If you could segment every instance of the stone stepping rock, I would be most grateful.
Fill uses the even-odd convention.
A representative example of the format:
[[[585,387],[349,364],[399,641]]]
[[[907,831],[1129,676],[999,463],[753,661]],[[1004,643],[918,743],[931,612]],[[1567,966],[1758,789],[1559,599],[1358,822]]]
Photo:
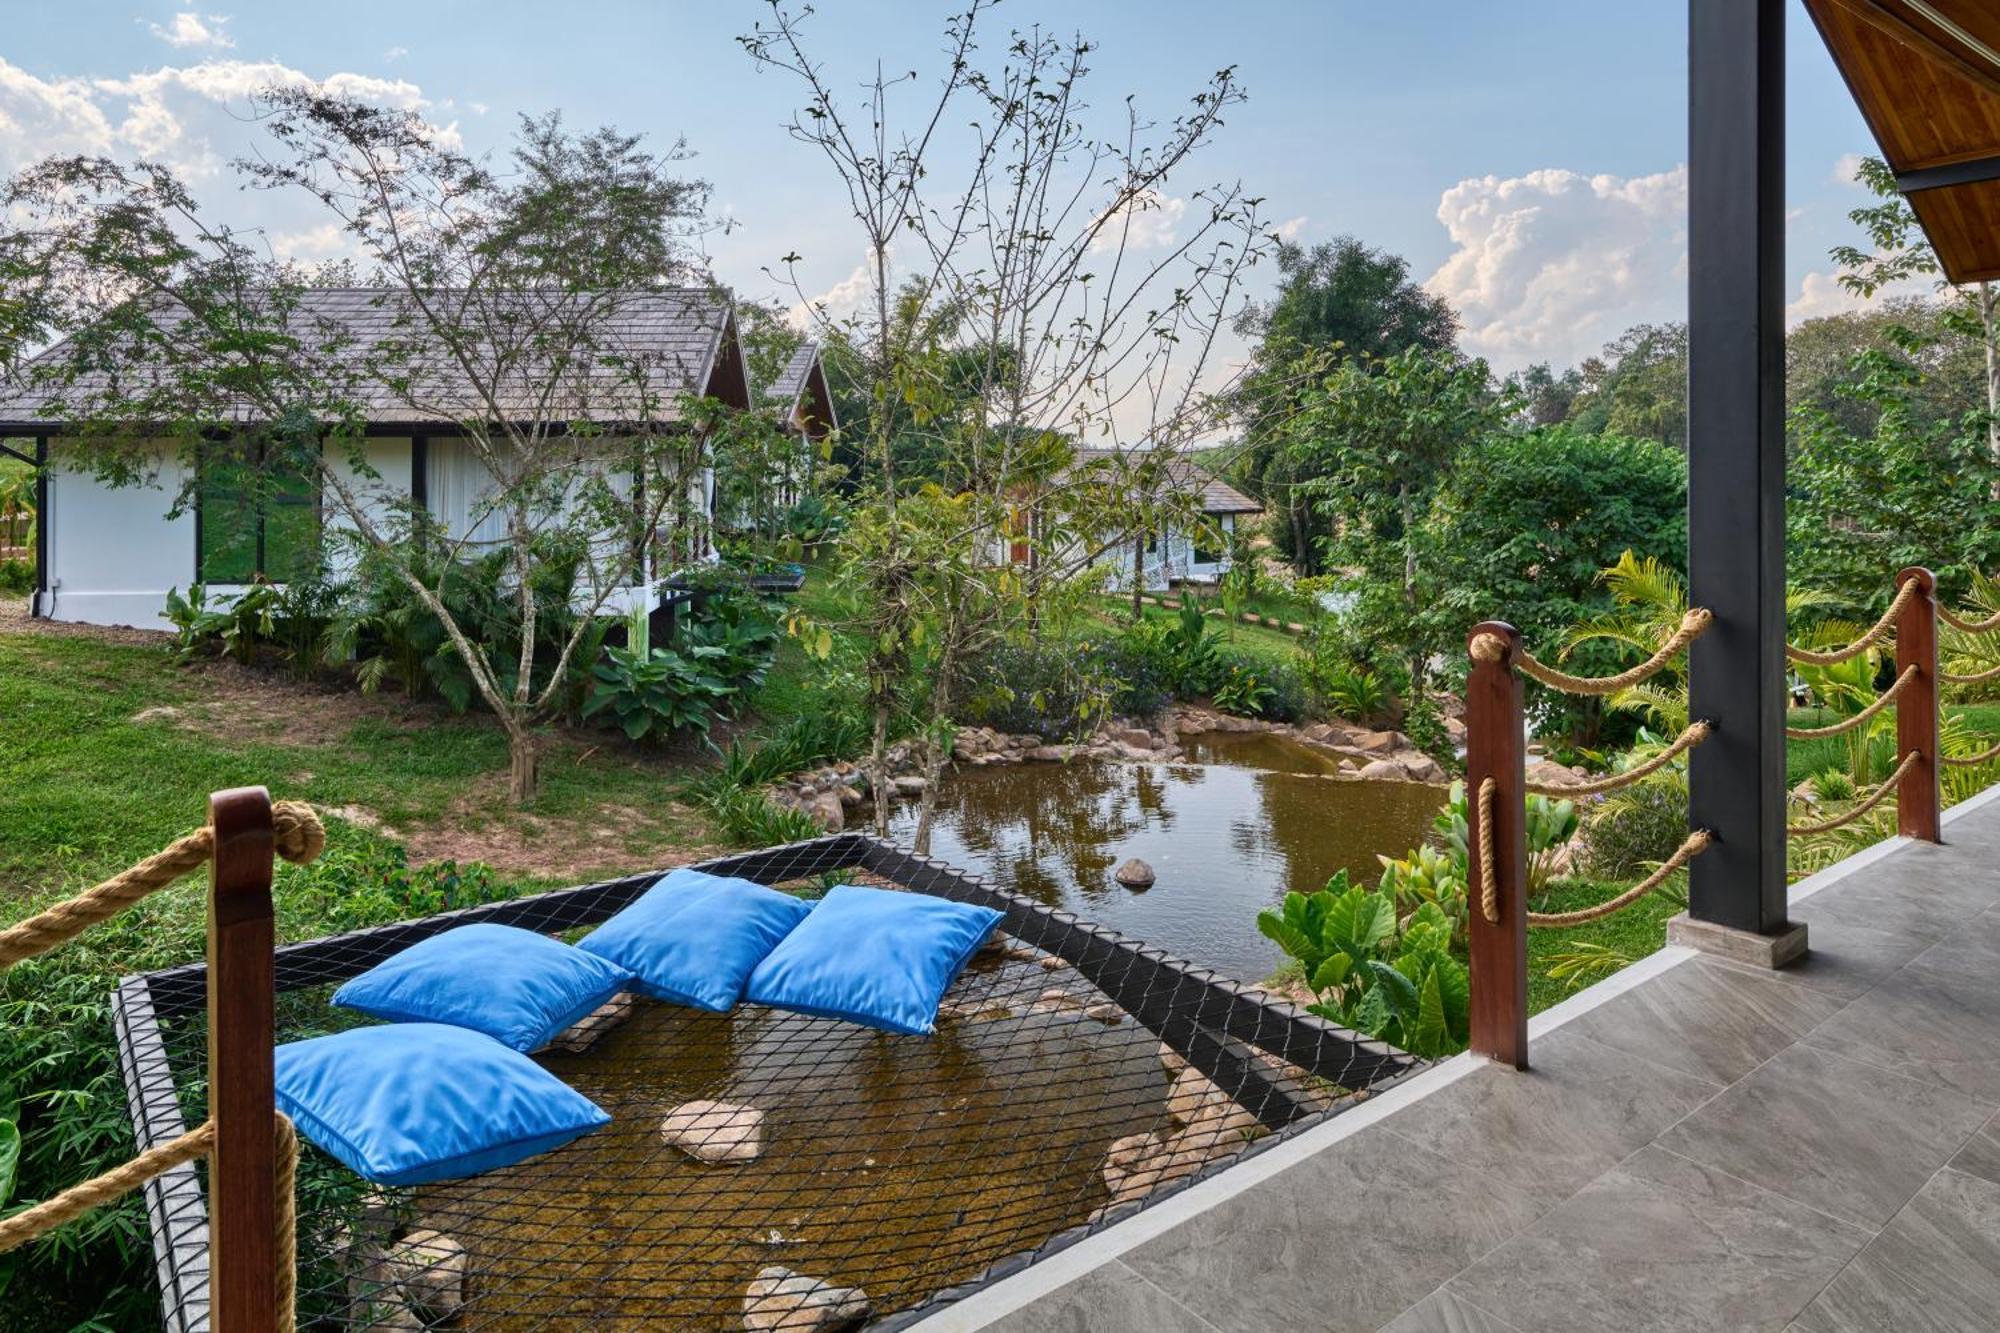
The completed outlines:
[[[863,1289],[840,1287],[777,1265],[763,1267],[745,1292],[743,1326],[752,1333],[824,1333],[852,1327],[868,1317],[871,1302]]]
[[[710,1100],[697,1100],[675,1107],[661,1123],[659,1131],[662,1140],[704,1163],[721,1164],[755,1161],[762,1154],[764,1112],[755,1108]]]

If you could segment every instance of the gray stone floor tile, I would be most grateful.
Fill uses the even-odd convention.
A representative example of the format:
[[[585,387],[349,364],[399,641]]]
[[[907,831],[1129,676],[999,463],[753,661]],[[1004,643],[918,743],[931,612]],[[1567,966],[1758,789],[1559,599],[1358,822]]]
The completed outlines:
[[[1521,1333],[1513,1325],[1477,1307],[1446,1289],[1441,1289],[1384,1327],[1380,1333]]]
[[[1996,1116],[1971,1138],[1950,1163],[1952,1167],[2000,1185],[2000,1116]]]
[[[1392,1133],[1452,1158],[1469,1171],[1505,1181],[1550,1208],[1719,1092],[1722,1085],[1610,1048],[1566,1027],[1531,1046],[1532,1070],[1522,1073],[1496,1066],[1484,1069],[1403,1110],[1385,1124]]]
[[[1541,1209],[1523,1192],[1473,1180],[1462,1166],[1424,1149],[1405,1145],[1373,1126],[1126,1253],[1126,1264],[1226,1333],[1373,1333],[1485,1252],[1531,1223]]]
[[[1721,1084],[1732,1083],[1840,1010],[1845,1000],[1825,992],[1781,981],[1770,975],[1730,968],[1699,958],[1678,965],[1566,1025],[1563,1031],[1577,1033],[1601,1044]]]
[[[1854,925],[1822,916],[1810,925],[1807,957],[1778,971],[1743,968],[1756,974],[1810,986],[1840,998],[1851,999],[1860,996],[1938,943],[1935,935],[1912,935]],[[1792,914],[1801,920],[1800,909]],[[1721,966],[1740,966],[1717,962]]]
[[[1894,1215],[1988,1118],[1981,1105],[1955,1092],[1800,1045],[1772,1059],[1659,1138],[1660,1146],[1863,1226],[1878,1227]]]
[[[1115,1259],[1081,1278],[986,1326],[993,1333],[1213,1333],[1215,1328]]]
[[[1451,1281],[1447,1289],[1519,1327],[1542,1333],[1664,1333],[1685,1330],[1782,1330],[1870,1238],[1870,1232],[1657,1148],[1644,1148],[1529,1229]]]
[[[1879,1329],[1906,1333],[1985,1333],[2000,1324],[2000,1184],[1950,1169],[1938,1173],[1808,1307],[1796,1326],[1804,1333],[1876,1333]]]
[[[1984,1104],[1989,1113],[2000,1109],[2000,984],[2000,951],[1967,938],[1939,944],[1831,1017],[1805,1038],[1806,1043],[1894,1072],[1956,1090]]]

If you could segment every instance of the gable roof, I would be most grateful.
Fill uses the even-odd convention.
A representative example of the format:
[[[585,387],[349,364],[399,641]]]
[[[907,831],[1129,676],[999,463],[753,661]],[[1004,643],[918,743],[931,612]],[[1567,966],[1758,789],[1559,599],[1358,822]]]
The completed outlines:
[[[1203,512],[1210,515],[1262,513],[1263,506],[1218,478],[1188,456],[1180,453],[1166,462],[1168,480],[1178,490],[1199,492]],[[1081,463],[1127,456],[1131,451],[1110,448],[1089,447],[1076,450],[1076,462]]]
[[[450,322],[466,328],[520,326],[590,319],[595,352],[566,373],[528,357],[517,372],[480,375],[494,382],[496,405],[489,406],[474,381],[450,356],[426,343],[424,318],[410,311],[405,293],[373,287],[305,290],[285,320],[297,338],[325,349],[330,364],[358,372],[352,389],[370,426],[437,426],[477,418],[502,417],[519,422],[584,420],[605,424],[670,423],[680,418],[682,396],[714,395],[737,407],[748,407],[747,373],[736,338],[732,296],[725,290],[705,288],[638,290],[608,294],[520,292],[495,300],[493,294],[446,288],[425,294]],[[35,368],[59,364],[66,342],[36,357],[23,368],[27,388],[0,395],[0,430],[28,433],[53,432],[63,426],[52,391],[32,386]],[[116,389],[115,371],[99,368],[79,377],[70,392],[83,402]],[[369,354],[391,357],[399,383],[358,373]],[[220,418],[249,425],[259,418],[253,405],[240,401],[217,408]],[[153,319],[164,326],[190,318],[182,307],[166,306]]]
[[[788,423],[799,421],[813,438],[821,438],[835,427],[836,422],[830,390],[827,384],[820,343],[808,340],[798,346],[763,394],[765,400],[781,408]]]

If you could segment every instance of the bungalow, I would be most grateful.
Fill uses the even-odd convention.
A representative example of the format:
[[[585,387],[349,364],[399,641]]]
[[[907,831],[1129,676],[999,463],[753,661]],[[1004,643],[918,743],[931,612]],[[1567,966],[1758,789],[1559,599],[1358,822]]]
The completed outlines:
[[[764,402],[781,413],[786,432],[798,441],[799,453],[783,470],[779,499],[784,506],[794,504],[803,496],[820,448],[838,424],[819,342],[809,340],[802,342],[763,393]]]
[[[100,481],[65,442],[65,425],[42,392],[31,389],[0,396],[0,448],[38,465],[37,582],[29,609],[35,617],[92,624],[161,627],[168,590],[198,583],[225,597],[256,581],[283,583],[320,555],[322,530],[345,519],[327,503],[321,469],[303,469],[295,485],[264,485],[248,500],[226,457],[199,461],[192,487],[179,451],[164,442],[142,482],[117,487]],[[519,401],[534,401],[544,420],[632,429],[678,429],[684,399],[706,395],[736,408],[749,408],[748,372],[737,337],[733,300],[726,290],[702,288],[626,293],[608,310],[604,337],[625,364],[644,366],[643,405],[634,409],[632,383],[610,382],[599,364],[574,375],[554,392],[524,383]],[[363,513],[425,508],[446,535],[475,550],[504,541],[504,521],[489,503],[494,480],[457,424],[480,416],[471,403],[491,401],[441,358],[416,372],[417,383],[364,385],[366,469],[329,452],[323,469],[360,498]],[[628,585],[605,609],[655,608],[665,579],[690,562],[715,558],[709,535],[716,495],[712,468],[692,473],[685,510],[695,521],[652,536]],[[323,289],[304,293],[296,317],[333,336],[327,345],[384,346],[411,336],[383,292],[372,289]],[[644,480],[607,478],[621,494],[643,495]],[[26,367],[30,385],[35,367],[63,354],[59,346]]]
[[[1230,549],[1239,521],[1263,512],[1261,505],[1222,481],[1186,455],[1176,455],[1163,467],[1165,485],[1180,497],[1193,496],[1213,532],[1173,522],[1141,532],[1102,535],[1098,540],[1107,545],[1095,562],[1108,570],[1108,588],[1117,591],[1130,591],[1136,562],[1143,591],[1165,591],[1178,584],[1213,584],[1231,568]],[[1009,544],[1008,560],[1025,565],[1034,559],[1033,544],[1024,538],[1035,518],[1025,515],[1020,536]],[[1124,456],[1121,451],[1101,448],[1078,448],[1073,467],[1117,461]]]

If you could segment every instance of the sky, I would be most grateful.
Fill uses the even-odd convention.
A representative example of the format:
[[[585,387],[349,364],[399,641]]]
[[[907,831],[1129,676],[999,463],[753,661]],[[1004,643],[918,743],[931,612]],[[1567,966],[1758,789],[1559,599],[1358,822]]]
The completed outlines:
[[[1430,0],[1418,5],[1359,0],[1004,0],[989,20],[989,50],[1014,26],[1081,32],[1098,44],[1090,84],[1096,111],[1116,116],[1128,94],[1148,114],[1171,118],[1218,68],[1233,64],[1247,92],[1187,180],[1242,180],[1282,233],[1305,244],[1347,234],[1406,257],[1415,277],[1451,301],[1464,318],[1463,346],[1504,373],[1537,361],[1574,365],[1630,325],[1685,316],[1686,15],[1671,0]],[[785,130],[799,88],[784,76],[756,70],[736,40],[766,13],[760,0],[338,0],[187,7],[147,0],[0,0],[0,172],[60,151],[163,160],[184,174],[213,214],[264,229],[275,250],[306,260],[338,254],[342,238],[304,200],[241,192],[227,164],[258,145],[246,95],[275,81],[307,80],[420,112],[476,152],[504,152],[519,114],[559,109],[576,129],[609,123],[665,146],[684,136],[731,229],[707,242],[717,277],[746,298],[796,300],[765,272],[795,252],[806,295],[838,294],[854,273],[862,243],[831,168]],[[1793,320],[1848,309],[1826,251],[1856,234],[1845,214],[1866,199],[1851,182],[1852,160],[1873,144],[1801,5],[1793,7],[1788,42],[1788,303]],[[875,69],[937,71],[946,5],[928,0],[820,0],[809,30],[834,86],[854,89]]]

